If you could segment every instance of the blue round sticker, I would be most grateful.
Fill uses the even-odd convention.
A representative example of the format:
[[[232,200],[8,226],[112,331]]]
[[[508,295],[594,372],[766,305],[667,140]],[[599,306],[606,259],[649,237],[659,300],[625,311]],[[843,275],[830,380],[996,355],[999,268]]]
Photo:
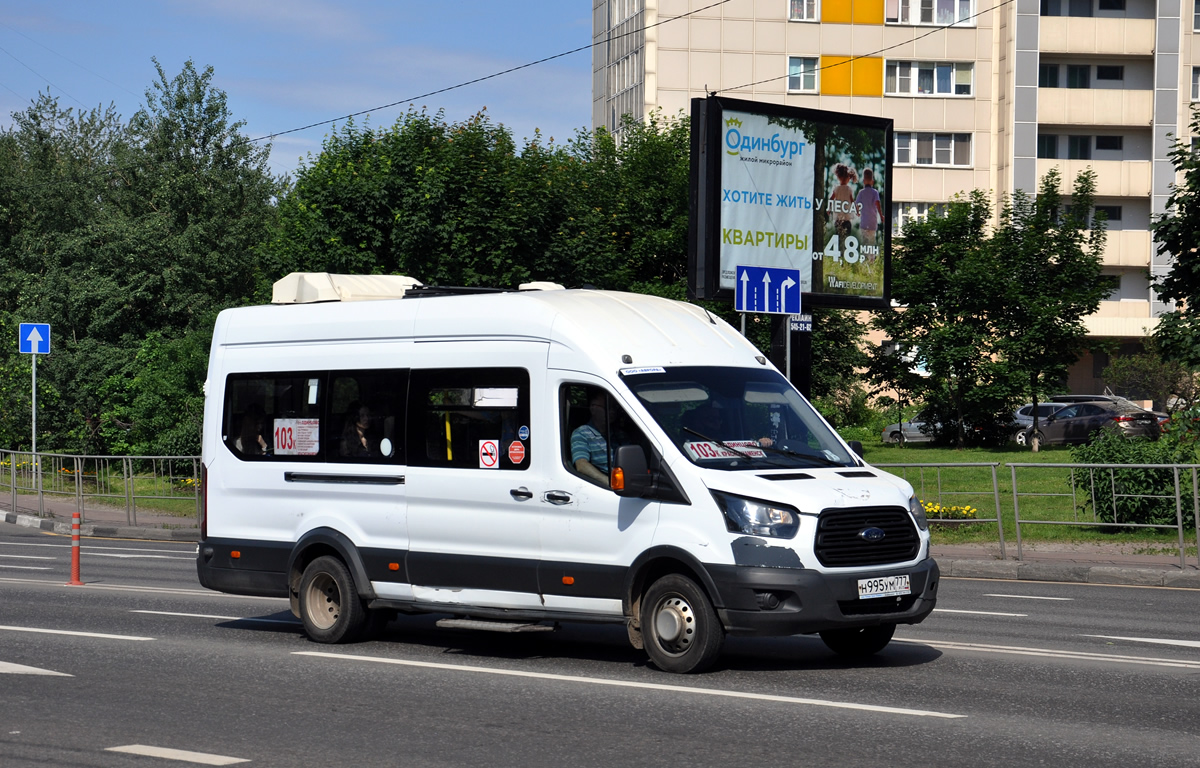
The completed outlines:
[[[526,426],[522,426],[519,428],[518,435],[520,440],[524,441],[529,439],[529,428]]]

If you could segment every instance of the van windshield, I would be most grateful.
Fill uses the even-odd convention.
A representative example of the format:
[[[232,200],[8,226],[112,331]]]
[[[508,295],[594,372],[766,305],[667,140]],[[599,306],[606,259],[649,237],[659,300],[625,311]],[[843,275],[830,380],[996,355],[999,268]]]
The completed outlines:
[[[795,390],[787,380],[774,370],[725,367],[684,367],[624,369],[620,377],[684,455],[695,464],[713,469],[742,470],[858,465],[855,459],[810,405]]]

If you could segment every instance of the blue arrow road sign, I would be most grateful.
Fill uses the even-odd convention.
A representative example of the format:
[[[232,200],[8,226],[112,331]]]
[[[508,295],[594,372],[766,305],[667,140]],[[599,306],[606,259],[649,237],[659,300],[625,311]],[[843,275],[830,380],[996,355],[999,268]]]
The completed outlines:
[[[798,269],[744,266],[738,266],[735,287],[735,307],[737,311],[746,312],[782,314],[799,314],[801,306],[800,273]]]
[[[50,354],[50,339],[51,333],[49,324],[21,323],[19,327],[19,352],[23,354]]]

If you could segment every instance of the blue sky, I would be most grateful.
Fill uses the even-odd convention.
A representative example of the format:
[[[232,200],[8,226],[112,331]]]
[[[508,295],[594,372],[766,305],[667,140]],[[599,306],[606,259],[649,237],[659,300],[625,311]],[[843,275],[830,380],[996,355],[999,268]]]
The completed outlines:
[[[0,19],[0,125],[11,126],[11,112],[24,110],[40,91],[50,90],[64,107],[91,108],[112,103],[126,121],[145,103],[144,93],[155,78],[152,55],[172,78],[190,57],[199,69],[214,66],[214,84],[226,92],[233,117],[246,121],[245,134],[255,138],[399,101],[586,45],[590,40],[591,3],[578,0],[523,0],[519,2],[376,0],[287,0],[5,0]],[[591,55],[587,50],[492,80],[412,102],[417,108],[444,109],[449,120],[461,120],[486,107],[493,121],[509,126],[518,142],[536,129],[561,143],[590,124]],[[293,172],[307,153],[317,154],[330,125],[275,138],[270,164],[277,173]],[[403,105],[370,113],[371,126],[389,126],[408,106]]]

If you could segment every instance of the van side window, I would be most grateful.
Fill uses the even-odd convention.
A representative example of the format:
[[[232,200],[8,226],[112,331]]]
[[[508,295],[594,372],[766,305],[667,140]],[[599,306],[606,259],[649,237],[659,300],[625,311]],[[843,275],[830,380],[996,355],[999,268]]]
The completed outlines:
[[[412,370],[409,397],[408,463],[413,466],[524,470],[531,465],[531,436],[529,432],[530,394],[528,371],[517,368],[451,369]]]
[[[234,374],[227,377],[222,426],[224,444],[235,455],[244,460],[278,459],[291,461],[320,460],[322,431],[321,411],[324,394],[324,374],[315,372],[302,373],[272,373]]]
[[[327,461],[331,462],[400,464],[404,462],[404,403],[407,385],[407,372],[400,370],[373,370],[369,371],[334,371],[329,374],[329,404],[328,415],[329,429],[325,437]]]
[[[601,487],[609,488],[609,476],[616,448],[622,445],[641,445],[650,463],[657,464],[657,455],[642,431],[635,424],[620,405],[601,387],[579,384],[563,384],[560,390],[561,452],[564,466],[571,472]]]

